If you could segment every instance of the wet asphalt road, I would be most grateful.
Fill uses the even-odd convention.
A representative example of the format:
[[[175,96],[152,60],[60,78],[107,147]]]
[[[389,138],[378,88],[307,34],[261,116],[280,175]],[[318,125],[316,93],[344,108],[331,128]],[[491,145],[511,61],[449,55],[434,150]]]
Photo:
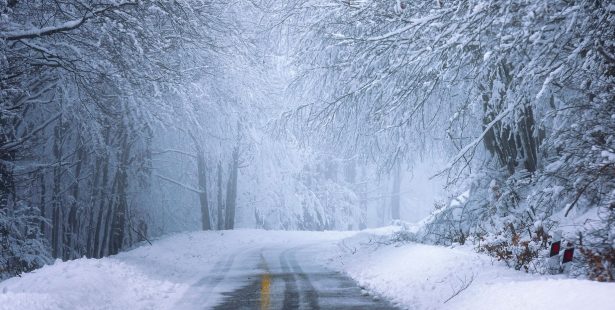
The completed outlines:
[[[261,249],[244,252],[217,263],[215,267],[215,274],[202,279],[202,283],[197,283],[195,287],[201,286],[212,288],[219,286],[224,287],[224,283],[232,283],[235,289],[227,290],[221,289],[220,293],[222,297],[217,300],[215,305],[204,305],[201,309],[231,310],[240,309],[391,309],[397,309],[387,302],[366,294],[353,280],[335,271],[330,270],[314,261],[319,254],[317,249],[305,246],[300,247],[281,249]],[[202,296],[186,296],[194,307],[199,298],[207,299]],[[199,294],[196,290],[193,295]]]

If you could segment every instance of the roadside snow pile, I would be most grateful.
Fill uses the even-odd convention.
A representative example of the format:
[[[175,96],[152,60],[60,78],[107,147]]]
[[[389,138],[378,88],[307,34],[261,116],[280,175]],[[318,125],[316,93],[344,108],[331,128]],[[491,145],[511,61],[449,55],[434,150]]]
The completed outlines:
[[[153,246],[143,246],[115,256],[99,259],[80,259],[66,262],[56,261],[55,265],[50,265],[26,274],[19,278],[12,278],[0,283],[0,309],[152,309],[157,308],[170,309],[196,279],[195,275],[207,273],[219,258],[229,254],[234,250],[230,245],[243,242],[230,243],[220,233],[199,233],[177,234],[154,242]]]
[[[118,309],[122,308],[139,309],[152,309],[158,306],[169,309],[170,296],[181,292],[186,289],[186,285],[158,278],[142,270],[141,266],[131,265],[114,258],[108,259],[82,259],[46,266],[34,272],[25,275],[21,278],[12,278],[0,284],[4,293],[0,294],[0,309]]]
[[[224,262],[232,256],[237,264],[242,260],[242,253],[269,246],[310,244],[315,242],[328,243],[351,235],[353,233],[333,232],[288,232],[253,230],[236,230],[220,232],[200,232],[176,234],[153,242],[153,246],[145,245],[115,256],[98,259],[81,259],[65,262],[60,261],[29,273],[0,282],[0,310],[61,309],[189,309],[195,308],[202,309],[217,303],[223,292],[235,289],[234,284],[221,283],[214,292],[199,292],[199,304],[191,304],[192,290],[201,279],[213,277],[218,262]]]
[[[615,302],[615,283],[603,283],[570,279],[559,276],[537,276],[514,271],[484,255],[475,253],[468,247],[455,248],[398,242],[391,238],[402,232],[417,229],[412,224],[396,223],[400,225],[359,232],[302,232],[247,230],[183,233],[156,240],[152,246],[146,245],[118,255],[101,259],[82,259],[54,264],[0,283],[0,310],[17,309],[207,309],[219,302],[222,293],[234,290],[240,283],[224,280],[225,274],[220,272],[221,265],[249,266],[246,253],[272,247],[315,246],[324,254],[311,257],[315,262],[346,273],[375,297],[386,298],[404,308],[415,309],[593,309],[611,309]],[[200,289],[199,282],[219,278],[218,286]]]
[[[501,263],[492,261],[491,257],[475,253],[472,249],[465,247],[454,248],[410,243],[390,243],[391,236],[386,237],[367,234],[360,234],[339,243],[339,252],[329,259],[334,267],[346,273],[373,295],[388,299],[401,307],[411,309],[523,309],[611,309],[615,303],[615,283],[602,283],[584,280],[568,279],[562,276],[538,276],[512,270]]]

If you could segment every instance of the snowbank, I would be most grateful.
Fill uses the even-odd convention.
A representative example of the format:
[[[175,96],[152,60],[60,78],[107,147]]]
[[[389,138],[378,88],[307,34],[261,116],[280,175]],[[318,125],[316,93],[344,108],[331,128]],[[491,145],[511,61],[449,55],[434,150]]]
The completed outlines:
[[[219,301],[222,293],[232,291],[238,283],[221,280],[215,291],[204,292],[195,288],[201,280],[219,277],[219,268],[231,258],[241,267],[242,253],[270,247],[318,246],[324,255],[309,258],[330,268],[345,272],[374,296],[389,299],[403,308],[416,309],[593,309],[612,309],[615,304],[615,283],[602,283],[570,279],[560,276],[535,276],[512,270],[486,256],[474,253],[471,249],[462,247],[450,248],[417,244],[390,244],[391,234],[402,228],[396,226],[361,232],[291,232],[248,230],[184,233],[171,236],[155,241],[153,246],[145,245],[115,256],[101,259],[82,259],[54,264],[16,278],[0,282],[0,309],[180,309],[209,308]]]
[[[195,307],[202,309],[215,304],[223,292],[231,291],[235,288],[226,283],[207,296],[200,296],[206,304],[192,305],[181,302],[189,296],[189,290],[198,282],[216,272],[216,263],[233,256],[236,262],[241,260],[241,253],[263,247],[297,245],[316,242],[329,243],[351,235],[349,233],[331,232],[284,232],[253,230],[234,230],[236,231],[180,233],[154,241],[153,246],[145,245],[112,257],[97,259],[81,259],[65,262],[60,261],[19,277],[0,282],[0,310],[59,309],[188,309]]]
[[[615,304],[615,283],[601,283],[584,280],[567,279],[563,276],[545,276],[531,275],[510,269],[487,256],[476,253],[465,247],[451,248],[418,244],[386,244],[387,238],[366,234],[359,234],[340,243],[337,254],[329,258],[332,266],[346,273],[373,295],[389,299],[402,308],[415,309],[566,309],[612,309]]]

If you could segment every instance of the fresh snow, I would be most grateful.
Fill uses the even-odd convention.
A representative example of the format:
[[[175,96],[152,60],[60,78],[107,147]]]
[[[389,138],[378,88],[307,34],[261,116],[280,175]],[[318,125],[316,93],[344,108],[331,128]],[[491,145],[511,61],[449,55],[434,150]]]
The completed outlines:
[[[189,297],[191,287],[212,272],[217,262],[231,256],[235,258],[235,264],[240,264],[241,253],[266,247],[280,247],[316,242],[333,242],[350,234],[346,233],[283,232],[255,230],[237,230],[218,232],[198,232],[177,234],[155,241],[152,246],[144,245],[133,250],[113,256],[100,259],[81,259],[64,262],[58,261],[54,264],[24,275],[20,278],[12,278],[0,283],[0,310],[61,309],[191,309],[190,305],[185,305],[183,299]],[[207,305],[191,305],[198,309],[214,305],[219,299],[221,293],[230,291],[237,288],[224,282],[217,286],[217,290],[206,297]]]
[[[445,247],[429,245],[384,242],[390,238],[368,234],[359,234],[351,238],[345,239],[340,247],[341,253],[329,258],[332,264],[349,275],[368,291],[377,296],[391,300],[402,308],[413,309],[539,309],[543,310],[552,309],[612,309],[615,304],[615,283],[602,283],[585,280],[569,279],[564,276],[548,276],[532,275],[511,269],[485,255],[476,253],[469,247]]]
[[[198,282],[211,276],[217,263],[230,257],[234,258],[233,267],[242,265],[242,253],[268,248],[306,246],[316,247],[325,255],[309,258],[323,265],[343,272],[356,280],[373,298],[387,298],[402,308],[415,309],[609,309],[615,302],[615,284],[569,279],[562,276],[538,276],[512,270],[486,256],[475,253],[469,248],[463,247],[452,248],[427,245],[389,242],[391,234],[400,227],[387,227],[363,232],[291,232],[251,230],[181,233],[161,239],[115,256],[98,259],[81,259],[65,262],[58,261],[54,264],[16,278],[12,278],[0,283],[0,309],[179,309],[208,308],[219,302],[222,293],[234,290],[240,284],[223,281],[212,291],[199,297],[202,303],[192,304],[191,288]]]

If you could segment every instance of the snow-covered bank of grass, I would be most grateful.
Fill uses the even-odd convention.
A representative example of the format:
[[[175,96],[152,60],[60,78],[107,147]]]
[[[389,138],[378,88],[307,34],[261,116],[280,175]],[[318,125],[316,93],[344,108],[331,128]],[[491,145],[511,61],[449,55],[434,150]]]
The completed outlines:
[[[318,242],[326,243],[346,237],[353,233],[329,232],[287,232],[252,230],[234,230],[236,231],[183,233],[169,236],[155,241],[152,246],[145,245],[112,257],[97,259],[81,259],[65,262],[58,261],[53,264],[15,278],[8,279],[0,283],[0,310],[59,309],[184,309],[190,307],[180,303],[191,286],[215,270],[218,261],[234,256],[236,261],[241,259],[241,253],[263,247],[295,245]],[[219,295],[220,291],[207,297],[209,303],[214,304]],[[231,291],[234,287],[226,286],[222,290]],[[208,305],[194,305],[200,309]]]
[[[344,240],[339,243],[337,253],[329,259],[334,267],[346,273],[372,294],[391,300],[403,308],[414,309],[548,309],[612,309],[615,304],[615,283],[602,283],[584,280],[568,279],[563,276],[547,276],[531,275],[511,269],[485,255],[475,253],[472,249],[465,247],[454,248],[408,243],[389,243],[390,236],[376,236],[366,232]]]
[[[242,253],[274,247],[289,248],[307,245],[319,247],[323,253],[310,258],[315,262],[345,272],[374,295],[391,300],[406,309],[593,309],[611,309],[615,302],[615,284],[569,279],[562,276],[546,276],[530,275],[512,270],[484,255],[473,252],[471,248],[461,247],[453,248],[407,243],[391,243],[391,234],[402,228],[392,226],[363,232],[308,232],[245,230],[217,232],[200,232],[176,234],[118,255],[101,259],[82,259],[54,264],[16,278],[0,282],[0,310],[9,309],[202,309],[215,304],[223,292],[232,291],[238,283],[220,281],[216,291],[204,293],[198,290],[199,304],[191,297],[196,283],[214,277],[221,261],[225,265],[228,257],[234,257],[234,262],[241,266]]]

